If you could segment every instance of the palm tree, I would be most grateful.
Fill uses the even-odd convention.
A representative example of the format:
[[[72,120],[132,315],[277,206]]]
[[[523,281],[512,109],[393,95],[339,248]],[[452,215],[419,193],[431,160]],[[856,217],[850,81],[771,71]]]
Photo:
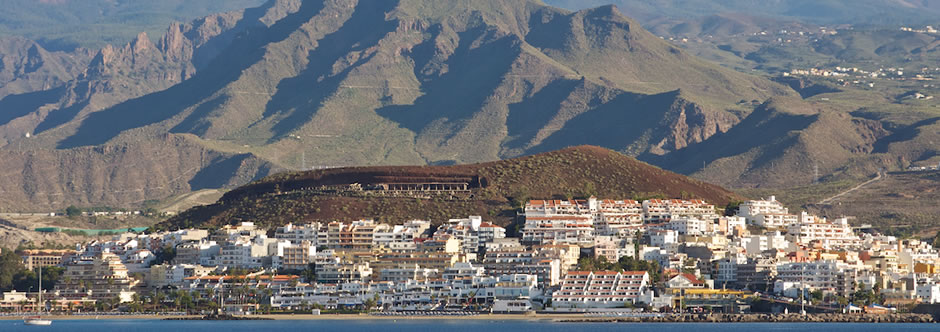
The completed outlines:
[[[263,291],[263,293],[265,297],[265,301],[266,303],[270,303],[272,301],[270,300],[273,295],[273,290],[269,288],[264,288]]]
[[[140,308],[142,301],[141,296],[137,293],[136,293],[132,295],[132,310],[137,312],[141,311]]]
[[[166,298],[166,294],[162,292],[158,291],[155,291],[153,299],[155,305],[159,305],[162,310],[163,304],[163,302]]]

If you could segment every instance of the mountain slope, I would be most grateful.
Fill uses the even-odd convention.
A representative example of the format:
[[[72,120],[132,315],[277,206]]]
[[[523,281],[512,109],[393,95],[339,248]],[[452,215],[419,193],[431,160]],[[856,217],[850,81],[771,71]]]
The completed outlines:
[[[862,177],[875,173],[882,168],[896,169],[900,167],[893,158],[876,150],[876,145],[892,133],[885,129],[880,122],[854,116],[828,107],[793,99],[776,99],[762,105],[737,126],[702,143],[697,144],[677,153],[650,159],[657,164],[716,183],[723,183],[735,188],[750,187],[787,187],[797,184],[814,182],[816,176],[839,174]]]
[[[187,21],[216,13],[260,5],[265,0],[162,0],[158,1],[140,0],[4,0],[4,10],[0,12],[0,35],[13,35],[40,41],[42,45],[58,50],[78,47],[91,48],[99,48],[109,44],[123,44],[130,41],[140,32],[156,33],[164,30],[169,23],[176,21]]]
[[[361,218],[374,218],[381,221],[397,223],[418,218],[437,222],[465,215],[487,215],[486,219],[505,225],[514,220],[516,205],[529,199],[596,196],[606,198],[678,197],[702,198],[721,207],[742,197],[719,187],[656,168],[611,150],[590,146],[580,146],[561,150],[514,159],[478,164],[446,166],[359,167],[279,174],[268,177],[228,192],[215,204],[191,209],[157,226],[163,230],[185,227],[214,227],[240,221],[252,221],[269,228],[298,220],[313,221],[355,220]],[[336,191],[351,184],[358,184],[365,188],[384,183],[425,183],[430,182],[457,182],[469,184],[471,194],[458,197],[391,195],[368,191]]]
[[[768,16],[825,24],[896,24],[900,23],[913,24],[936,24],[940,15],[940,1],[932,0],[911,1],[907,0],[740,0],[713,1],[709,0],[659,0],[655,1],[641,0],[545,0],[546,4],[574,10],[604,5],[612,3],[618,5],[627,14],[646,22],[664,18],[677,19],[684,19],[724,13],[746,13],[751,15]]]
[[[0,37],[0,99],[12,94],[20,94],[51,89],[75,78],[87,65],[90,60],[90,54],[82,51],[69,53],[61,52],[50,52],[37,43],[26,39],[15,37]],[[11,109],[13,106],[6,106],[1,109]]]
[[[257,171],[257,177],[274,168],[298,169],[308,165],[446,164],[490,161],[590,142],[634,154],[666,155],[730,129],[753,110],[750,102],[794,94],[790,89],[765,79],[742,74],[697,59],[652,35],[611,6],[575,12],[549,7],[534,1],[439,2],[423,0],[381,1],[329,0],[316,1],[272,0],[258,8],[212,16],[186,24],[173,24],[156,43],[144,34],[122,47],[105,47],[94,56],[86,70],[31,109],[22,109],[5,124],[0,122],[0,136],[7,140],[0,157],[38,150],[54,150],[57,156],[86,153],[95,147],[127,147],[132,150],[173,137],[226,156],[247,156],[266,167],[239,168],[238,173]],[[13,194],[7,203],[18,205],[56,200]],[[79,202],[98,204],[84,197]]]

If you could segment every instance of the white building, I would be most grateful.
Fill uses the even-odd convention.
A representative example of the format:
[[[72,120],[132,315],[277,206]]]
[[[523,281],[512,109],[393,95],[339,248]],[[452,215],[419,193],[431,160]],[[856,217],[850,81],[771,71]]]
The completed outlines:
[[[277,227],[274,236],[275,239],[282,240],[287,240],[295,244],[299,244],[304,241],[308,241],[315,246],[320,245],[317,243],[318,239],[318,232],[320,228],[320,223],[313,223],[302,225],[293,225],[291,222],[286,225],[281,227]]]
[[[786,239],[786,237],[780,234],[780,231],[763,235],[758,235],[742,238],[740,240],[741,247],[745,248],[747,254],[753,256],[759,255],[764,251],[773,249],[780,250],[785,250],[789,248],[790,244]]]
[[[735,230],[742,229],[746,228],[746,220],[744,217],[736,216],[728,216],[726,217],[720,217],[717,221],[716,226],[722,226],[715,229],[714,230],[715,233],[726,234],[734,234]]]
[[[594,251],[594,257],[604,257],[611,262],[616,262],[622,257],[635,257],[635,247],[631,238],[627,238],[623,239],[618,237],[610,236],[599,236],[595,238]]]
[[[682,235],[703,235],[707,230],[707,224],[705,221],[692,217],[683,217],[670,220],[665,227],[675,231]]]
[[[650,245],[654,247],[666,247],[678,243],[678,234],[679,234],[676,230],[668,229],[655,229],[648,232],[650,239]]]
[[[778,282],[775,286],[775,292],[781,293],[786,291],[787,282],[794,287],[804,287],[809,291],[820,290],[824,292],[846,296],[855,291],[855,285],[864,284],[871,286],[876,280],[873,274],[866,273],[858,268],[839,261],[814,261],[810,262],[782,263],[777,265],[777,274]]]
[[[680,218],[694,218],[702,220],[713,220],[719,217],[715,209],[714,205],[708,203],[703,200],[663,199],[654,199],[644,201],[642,205],[645,221],[663,221]]]
[[[179,244],[176,248],[176,256],[173,261],[178,264],[185,264],[211,266],[217,265],[216,260],[217,256],[221,254],[221,246],[214,241],[207,241],[203,240],[183,243]]]
[[[522,242],[533,244],[549,244],[553,243],[560,244],[590,245],[593,241],[595,233],[592,219],[590,217],[576,216],[527,216],[522,232]]]
[[[780,202],[776,201],[775,196],[771,196],[765,200],[753,200],[747,201],[739,205],[737,216],[744,217],[747,223],[764,227],[784,227],[797,221],[797,216],[790,214],[788,209],[783,206]]]
[[[803,212],[799,222],[792,224],[787,227],[788,235],[793,236],[792,240],[802,244],[807,244],[813,241],[820,241],[826,247],[830,247],[834,245],[845,245],[856,244],[860,241],[849,225],[846,218],[839,218],[830,223],[824,218],[818,218],[809,215]]]
[[[271,267],[278,270],[290,270],[297,271],[307,269],[309,264],[314,262],[316,251],[316,247],[310,242],[305,240],[298,243],[294,243],[284,240],[275,243],[269,244],[268,253],[272,260]]]
[[[169,286],[177,286],[183,284],[184,278],[205,276],[210,274],[215,269],[212,267],[206,267],[198,265],[182,264],[171,265],[165,264],[155,265],[150,268],[147,286],[153,288],[159,288]]]
[[[231,268],[245,268],[249,269],[260,268],[264,266],[266,262],[270,264],[269,247],[272,243],[277,243],[277,239],[269,239],[262,235],[250,240],[240,238],[234,241],[229,241],[222,245],[217,262],[219,266]]]
[[[484,249],[485,245],[499,239],[505,238],[505,228],[482,221],[482,216],[470,216],[469,218],[463,219],[451,219],[446,223],[440,226],[434,235],[435,239],[446,235],[450,235],[461,241],[463,251],[476,253]]]
[[[926,284],[919,284],[915,287],[915,291],[916,297],[920,299],[923,303],[932,304],[940,303],[940,284],[934,283],[928,283]]]
[[[649,291],[648,286],[650,279],[648,272],[644,271],[628,271],[624,272],[602,271],[570,271],[566,275],[559,290],[552,294],[552,306],[558,308],[610,308],[621,307],[626,303],[638,303]]]
[[[430,227],[430,221],[416,220],[412,220],[400,225],[390,226],[383,224],[376,228],[373,237],[373,246],[383,246],[389,248],[409,248],[414,246],[415,240],[425,236]]]
[[[534,200],[527,202],[525,209],[526,222],[523,232],[523,242],[537,243],[526,239],[528,233],[530,239],[538,239],[551,238],[538,243],[549,243],[553,240],[557,243],[576,243],[569,239],[576,238],[583,244],[590,243],[589,239],[583,239],[594,234],[608,236],[627,236],[641,227],[643,223],[642,208],[638,201],[624,200],[598,199],[593,196],[586,200]],[[547,233],[553,236],[544,236]],[[539,229],[550,228],[551,230]]]

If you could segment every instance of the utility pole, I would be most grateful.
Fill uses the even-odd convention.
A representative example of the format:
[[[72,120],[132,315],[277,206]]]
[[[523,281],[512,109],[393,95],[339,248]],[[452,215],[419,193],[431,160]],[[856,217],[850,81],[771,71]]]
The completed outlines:
[[[800,301],[801,307],[800,314],[806,316],[805,305],[805,289],[806,291],[805,282],[805,273],[806,261],[801,262],[800,289]],[[798,230],[797,237],[798,238],[797,243],[797,249],[800,248],[802,228],[803,227],[802,222]]]
[[[818,183],[819,179],[819,170],[818,165],[814,160],[814,179],[813,183],[816,184]]]

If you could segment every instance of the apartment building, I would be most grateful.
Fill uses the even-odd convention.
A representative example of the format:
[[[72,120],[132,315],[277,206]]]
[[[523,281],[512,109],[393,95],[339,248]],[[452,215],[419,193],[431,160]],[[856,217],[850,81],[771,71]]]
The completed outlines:
[[[286,242],[279,242],[269,249],[269,253],[272,258],[272,267],[278,270],[290,270],[297,271],[307,269],[310,264],[314,262],[314,258],[316,254],[316,247],[310,242],[305,240],[298,243]]]
[[[214,241],[217,243],[222,243],[240,238],[254,238],[259,236],[266,235],[266,231],[257,227],[253,222],[242,222],[237,225],[226,225],[215,231],[209,236],[209,241]]]
[[[222,246],[215,242],[202,240],[203,241],[195,241],[180,243],[176,248],[176,255],[172,261],[176,264],[180,264],[203,265],[208,266],[217,264],[215,260],[221,253]]]
[[[529,244],[572,244],[589,246],[593,241],[595,231],[592,218],[588,217],[571,215],[563,216],[534,216],[526,215],[526,220],[522,230],[522,237],[521,242]]]
[[[569,271],[561,284],[561,288],[552,294],[552,306],[558,308],[608,308],[621,307],[626,303],[637,303],[649,292],[648,287],[650,280],[649,273],[645,271],[627,271],[623,272],[603,271]]]
[[[704,200],[662,199],[643,200],[642,207],[645,221],[649,222],[654,221],[666,221],[679,218],[694,218],[702,220],[713,220],[719,217],[715,209],[714,205],[706,203]]]
[[[505,237],[505,228],[494,225],[483,221],[481,216],[470,216],[469,218],[461,219],[452,219],[440,226],[434,235],[435,239],[448,235],[453,237],[461,241],[462,251],[470,253],[477,253],[484,249],[486,244]]]
[[[792,293],[787,289],[805,289],[809,291],[820,290],[827,293],[832,293],[843,296],[848,296],[855,291],[855,287],[860,284],[873,285],[876,281],[874,275],[862,269],[837,261],[814,261],[812,262],[804,262],[782,263],[777,265],[777,280],[774,286],[774,291],[778,293]]]
[[[368,251],[372,249],[374,239],[374,235],[379,225],[372,220],[360,220],[349,223],[337,222],[330,222],[326,228],[326,237],[325,246],[331,249],[340,250],[363,251]]]
[[[559,283],[562,269],[561,259],[542,257],[537,250],[532,250],[509,248],[505,248],[497,250],[488,250],[482,264],[488,274],[524,274],[533,275],[538,278],[538,284],[544,288],[554,286]]]
[[[776,200],[775,196],[771,196],[767,199],[763,200],[749,200],[739,205],[737,216],[745,218],[747,224],[755,225],[767,228],[782,228],[799,221],[799,217],[789,213],[789,210]]]
[[[426,237],[427,233],[430,228],[430,221],[416,220],[412,220],[400,225],[391,226],[383,224],[376,228],[373,238],[373,246],[377,247],[382,246],[390,248],[413,248],[416,240]]]
[[[160,288],[168,286],[173,286],[182,284],[186,278],[206,276],[216,269],[213,267],[206,267],[198,265],[182,264],[177,264],[173,265],[167,264],[160,264],[151,267],[148,275],[147,286],[151,288]]]
[[[838,218],[829,223],[825,218],[810,218],[806,216],[804,211],[804,216],[800,218],[800,222],[792,224],[787,227],[788,235],[792,237],[791,240],[795,241],[801,244],[808,244],[814,241],[818,241],[825,246],[854,244],[858,242],[859,238],[855,235],[846,218]]]
[[[23,250],[21,253],[25,267],[29,270],[33,270],[39,267],[58,266],[62,264],[65,258],[76,254],[76,250],[65,250],[43,249],[41,250]]]
[[[749,200],[744,202],[739,205],[737,215],[745,218],[748,223],[755,223],[757,216],[767,214],[789,214],[789,210],[781,203],[777,201],[775,196],[770,196],[769,198],[761,200]]]
[[[681,235],[701,235],[708,232],[708,223],[700,219],[691,217],[672,218],[664,227],[667,229],[673,230],[677,232]]]
[[[296,225],[289,223],[281,227],[277,227],[274,234],[274,238],[280,240],[287,240],[295,244],[299,244],[302,242],[306,241],[317,247],[318,245],[318,234],[321,226],[320,223],[313,223],[301,225]]]
[[[277,239],[268,239],[266,236],[262,235],[252,239],[242,238],[227,242],[222,245],[217,260],[218,265],[229,268],[241,268],[254,269],[266,266],[270,266],[271,258],[269,255],[269,246],[273,243],[277,243]]]
[[[130,302],[135,293],[134,289],[141,282],[130,277],[127,269],[121,261],[120,257],[108,251],[104,251],[92,256],[84,256],[67,266],[62,279],[55,287],[57,297],[76,300],[89,299],[100,301],[107,301],[118,297],[121,302]]]

